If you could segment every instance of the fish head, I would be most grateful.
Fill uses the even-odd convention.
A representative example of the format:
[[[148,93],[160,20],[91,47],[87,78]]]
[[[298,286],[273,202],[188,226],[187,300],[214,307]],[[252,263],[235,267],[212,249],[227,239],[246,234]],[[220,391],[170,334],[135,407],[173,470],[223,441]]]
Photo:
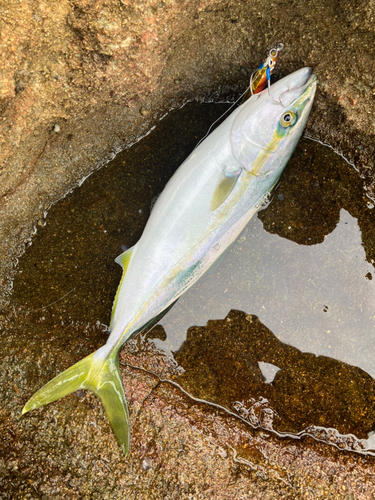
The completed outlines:
[[[230,139],[233,154],[237,162],[246,172],[260,179],[267,179],[267,183],[273,183],[277,181],[296,146],[304,130],[313,102],[317,83],[317,79],[310,68],[302,68],[273,84],[270,89],[273,100],[270,99],[267,88],[260,94],[254,96],[242,105],[232,124]]]

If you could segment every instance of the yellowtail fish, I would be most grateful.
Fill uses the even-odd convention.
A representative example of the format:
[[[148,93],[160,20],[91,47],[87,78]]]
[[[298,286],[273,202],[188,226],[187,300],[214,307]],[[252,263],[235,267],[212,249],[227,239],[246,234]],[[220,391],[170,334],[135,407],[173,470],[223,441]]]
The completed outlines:
[[[158,318],[209,269],[234,241],[262,203],[279,178],[302,133],[312,106],[316,88],[316,77],[309,68],[302,68],[272,85],[272,94],[282,106],[273,102],[266,92],[255,94],[236,109],[189,155],[170,180],[154,206],[141,238],[136,245],[119,256],[116,260],[124,269],[114,302],[110,326],[110,335],[106,344],[93,353],[58,375],[32,396],[23,409],[23,414],[80,389],[92,390],[102,402],[117,440],[125,456],[128,452],[130,439],[128,410],[119,365],[119,350],[124,343]]]

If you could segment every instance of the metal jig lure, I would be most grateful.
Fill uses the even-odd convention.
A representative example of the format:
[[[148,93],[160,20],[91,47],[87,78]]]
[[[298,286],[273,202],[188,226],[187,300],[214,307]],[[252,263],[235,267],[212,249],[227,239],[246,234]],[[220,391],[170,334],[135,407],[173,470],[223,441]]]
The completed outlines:
[[[270,78],[273,71],[275,67],[279,52],[283,50],[284,46],[281,42],[278,45],[270,50],[266,61],[259,66],[256,72],[251,75],[249,87],[243,98],[242,102],[243,102],[253,95],[262,92],[267,82],[268,88],[268,94],[271,101],[276,104],[282,105],[282,103],[274,99],[271,94],[270,89]]]

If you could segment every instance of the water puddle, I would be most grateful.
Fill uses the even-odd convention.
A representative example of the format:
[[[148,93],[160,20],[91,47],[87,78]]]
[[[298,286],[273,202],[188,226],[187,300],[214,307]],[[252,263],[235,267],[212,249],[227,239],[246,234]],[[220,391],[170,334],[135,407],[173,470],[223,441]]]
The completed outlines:
[[[191,288],[151,332],[135,341],[133,352],[148,352],[150,360],[161,351],[172,356],[177,364],[173,380],[193,396],[224,407],[237,414],[251,425],[298,437],[307,433],[316,438],[346,449],[369,453],[375,452],[375,292],[375,212],[369,204],[356,171],[331,150],[314,141],[302,139],[275,190],[271,204],[254,217],[218,268]],[[86,325],[86,347],[97,347],[106,341],[103,325],[108,324],[114,295],[121,276],[121,268],[113,262],[116,256],[139,239],[153,203],[171,175],[226,106],[192,103],[166,117],[151,134],[86,180],[82,186],[52,208],[20,263],[14,286],[13,302],[18,311],[38,317],[38,327],[24,333],[37,344],[36,334],[46,339],[55,327],[54,343],[62,350],[74,337],[73,325]],[[68,325],[70,333],[64,338],[64,329]]]

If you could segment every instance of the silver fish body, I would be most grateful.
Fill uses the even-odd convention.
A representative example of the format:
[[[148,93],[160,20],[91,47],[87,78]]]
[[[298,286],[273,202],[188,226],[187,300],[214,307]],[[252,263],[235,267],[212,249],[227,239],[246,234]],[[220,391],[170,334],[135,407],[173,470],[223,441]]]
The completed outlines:
[[[316,79],[309,68],[303,68],[277,82],[271,86],[273,99],[280,104],[270,100],[267,91],[254,95],[239,107],[196,148],[175,173],[156,202],[141,238],[135,246],[116,259],[123,267],[123,274],[114,303],[108,341],[103,347],[53,379],[35,394],[24,407],[23,413],[59,398],[77,389],[89,389],[96,393],[102,401],[117,439],[125,455],[129,447],[129,423],[127,406],[118,365],[118,352],[123,343],[151,322],[170,306],[209,269],[236,238],[261,205],[263,200],[278,180],[304,129],[315,95]]]
[[[111,323],[111,335],[108,341],[108,347],[123,342],[170,305],[198,280],[236,238],[260,206],[262,200],[270,191],[279,178],[303,131],[312,103],[316,85],[314,77],[310,78],[311,70],[304,68],[273,85],[272,93],[276,98],[290,92],[295,94],[306,85],[305,96],[299,106],[302,111],[301,115],[285,137],[273,139],[277,124],[286,113],[285,108],[270,101],[266,92],[255,95],[236,110],[196,148],[175,173],[156,202],[141,238],[132,250],[130,260],[118,296]],[[222,203],[213,211],[211,206],[215,191],[225,177],[235,179],[231,191]],[[259,171],[254,174],[250,172],[262,153],[264,162]],[[267,146],[270,150],[268,155],[263,153]],[[278,144],[269,146],[272,140]]]

